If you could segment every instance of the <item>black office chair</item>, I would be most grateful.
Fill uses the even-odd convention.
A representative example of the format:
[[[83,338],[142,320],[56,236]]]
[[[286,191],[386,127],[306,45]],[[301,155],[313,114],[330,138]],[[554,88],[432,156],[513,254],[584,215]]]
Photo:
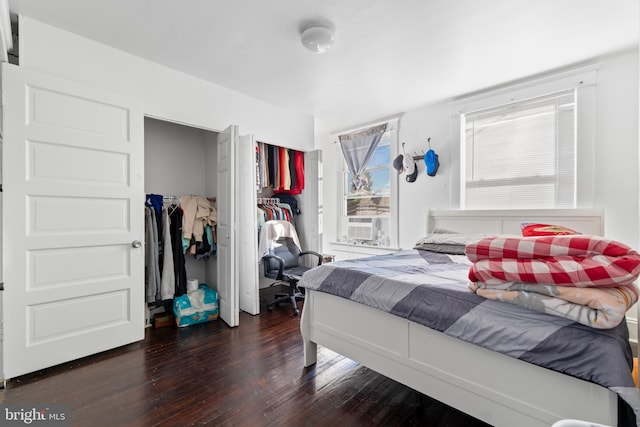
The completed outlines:
[[[276,306],[283,302],[291,303],[293,310],[295,316],[299,314],[296,301],[304,299],[304,294],[298,289],[297,284],[303,273],[313,268],[301,265],[304,255],[312,255],[317,257],[317,265],[321,265],[322,261],[322,257],[319,253],[311,251],[302,251],[294,242],[292,238],[288,237],[281,237],[277,239],[269,250],[269,254],[262,257],[265,277],[271,278],[276,280],[271,286],[279,282],[287,282],[289,285],[287,294],[276,294],[274,301],[267,305],[267,310],[271,311]]]

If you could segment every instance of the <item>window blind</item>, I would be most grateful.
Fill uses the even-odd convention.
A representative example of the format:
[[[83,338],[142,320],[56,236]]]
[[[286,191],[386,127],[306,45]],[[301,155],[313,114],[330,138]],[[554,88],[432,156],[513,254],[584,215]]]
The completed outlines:
[[[576,98],[575,89],[485,110],[462,114],[465,159],[463,205],[467,209],[536,208],[573,208],[576,204]]]

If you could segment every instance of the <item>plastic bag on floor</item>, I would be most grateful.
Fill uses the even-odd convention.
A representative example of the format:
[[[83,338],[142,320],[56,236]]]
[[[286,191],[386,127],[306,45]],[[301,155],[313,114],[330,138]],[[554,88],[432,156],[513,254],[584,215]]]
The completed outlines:
[[[205,284],[200,284],[197,290],[191,291],[181,296],[174,298],[173,309],[177,327],[182,327],[214,320],[218,318],[219,311],[218,308],[218,296],[216,291],[210,288]]]

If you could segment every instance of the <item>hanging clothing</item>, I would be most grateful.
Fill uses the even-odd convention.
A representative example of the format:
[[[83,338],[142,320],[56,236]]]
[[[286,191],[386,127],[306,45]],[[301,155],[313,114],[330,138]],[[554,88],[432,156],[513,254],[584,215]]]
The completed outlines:
[[[183,249],[183,240],[187,241],[194,239],[193,254],[197,259],[206,259],[215,254],[216,248],[215,224],[217,220],[217,212],[215,208],[215,199],[209,199],[199,196],[164,196],[149,194],[145,200],[145,298],[148,303],[170,300],[187,292],[187,276],[185,264],[185,253]],[[160,222],[156,221],[155,206],[161,203]],[[183,202],[187,209],[189,216],[184,217]],[[183,238],[188,232],[189,240]],[[187,232],[183,231],[186,223]]]
[[[291,211],[293,215],[300,215],[301,212],[298,206],[298,202],[295,196],[289,193],[277,193],[272,196],[280,202],[279,205],[285,204],[289,206]]]
[[[261,191],[262,187],[262,166],[260,154],[260,145],[262,144],[256,144],[255,146],[255,150],[256,158],[255,156],[256,174],[256,191]]]
[[[298,191],[291,194],[300,194],[302,190],[303,190],[305,186],[305,182],[304,177],[305,179],[304,168],[304,153],[300,151],[296,151],[294,160],[296,173],[296,187],[293,189]]]
[[[156,216],[153,206],[145,207],[145,243],[146,247],[145,256],[145,276],[146,302],[154,302],[158,299],[160,282],[161,282],[158,261],[158,240]]]
[[[279,158],[279,152],[278,147],[270,146],[270,165],[272,176],[271,182],[271,186],[274,188],[278,187],[280,182]]]
[[[289,156],[288,151],[285,147],[280,147],[280,156],[281,184],[280,189],[285,190],[291,190],[291,179],[289,165]]]
[[[195,259],[202,260],[206,260],[210,258],[213,253],[213,250],[211,226],[207,225],[204,231],[202,242],[194,242],[195,253],[193,254]]]
[[[184,238],[190,240],[192,235],[195,237],[196,242],[202,242],[205,225],[215,225],[217,221],[217,212],[212,202],[208,199],[204,197],[195,195],[184,195],[180,197],[180,203],[184,212],[183,217],[183,225],[182,230]]]
[[[295,152],[297,151],[289,149],[288,151],[287,149],[288,155],[288,164],[290,179],[290,190],[294,190],[297,184],[297,175],[295,165]]]
[[[259,224],[263,223],[269,220],[279,220],[292,221],[294,214],[292,208],[288,204],[282,203],[278,203],[274,201],[271,201],[267,203],[259,203],[258,207],[264,215],[264,220],[257,219]]]
[[[269,253],[270,244],[278,238],[281,237],[291,237],[296,245],[301,249],[301,245],[294,225],[290,222],[278,220],[266,221],[261,229],[259,237],[258,260],[259,260],[265,255]]]
[[[258,142],[257,144],[256,153],[257,164],[256,169],[256,183],[257,191],[260,192],[265,188],[270,187],[276,192],[289,192],[292,194],[300,194],[304,187],[304,153],[300,151]]]
[[[173,259],[173,252],[171,234],[170,230],[171,226],[169,215],[169,208],[164,208],[162,212],[163,248],[163,262],[160,289],[160,296],[162,300],[173,299],[175,292],[175,279]],[[177,207],[173,207],[173,209],[178,209]]]
[[[162,195],[156,194],[145,194],[145,207],[153,207],[153,211],[155,215],[156,222],[157,228],[156,232],[159,240],[159,244],[161,245],[162,233],[162,229],[161,218],[163,206],[163,201],[164,199]],[[162,267],[162,260],[160,255],[158,259],[160,270]],[[162,253],[160,251],[159,255]]]
[[[159,223],[161,219],[161,214],[163,206],[163,196],[158,194],[146,194],[145,199],[145,207],[154,207],[154,212],[156,216],[157,223]]]
[[[175,283],[175,296],[179,296],[185,294],[187,289],[187,277],[185,265],[185,258],[182,249],[182,238],[183,234],[182,227],[183,218],[182,209],[178,208],[173,210],[170,215],[170,231],[172,247]]]
[[[262,174],[262,187],[265,188],[270,186],[268,171],[267,150],[266,145],[263,143],[260,144],[261,150],[261,154],[260,161],[262,166],[261,170]]]
[[[258,205],[256,215],[257,213],[257,218],[258,232],[259,232],[262,226],[267,220],[267,215],[266,211],[259,206]]]

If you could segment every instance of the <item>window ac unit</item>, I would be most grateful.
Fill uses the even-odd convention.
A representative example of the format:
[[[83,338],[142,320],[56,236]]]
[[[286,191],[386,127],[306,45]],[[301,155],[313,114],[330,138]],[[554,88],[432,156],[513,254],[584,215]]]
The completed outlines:
[[[373,240],[373,218],[349,218],[347,228],[347,238],[355,240]]]

